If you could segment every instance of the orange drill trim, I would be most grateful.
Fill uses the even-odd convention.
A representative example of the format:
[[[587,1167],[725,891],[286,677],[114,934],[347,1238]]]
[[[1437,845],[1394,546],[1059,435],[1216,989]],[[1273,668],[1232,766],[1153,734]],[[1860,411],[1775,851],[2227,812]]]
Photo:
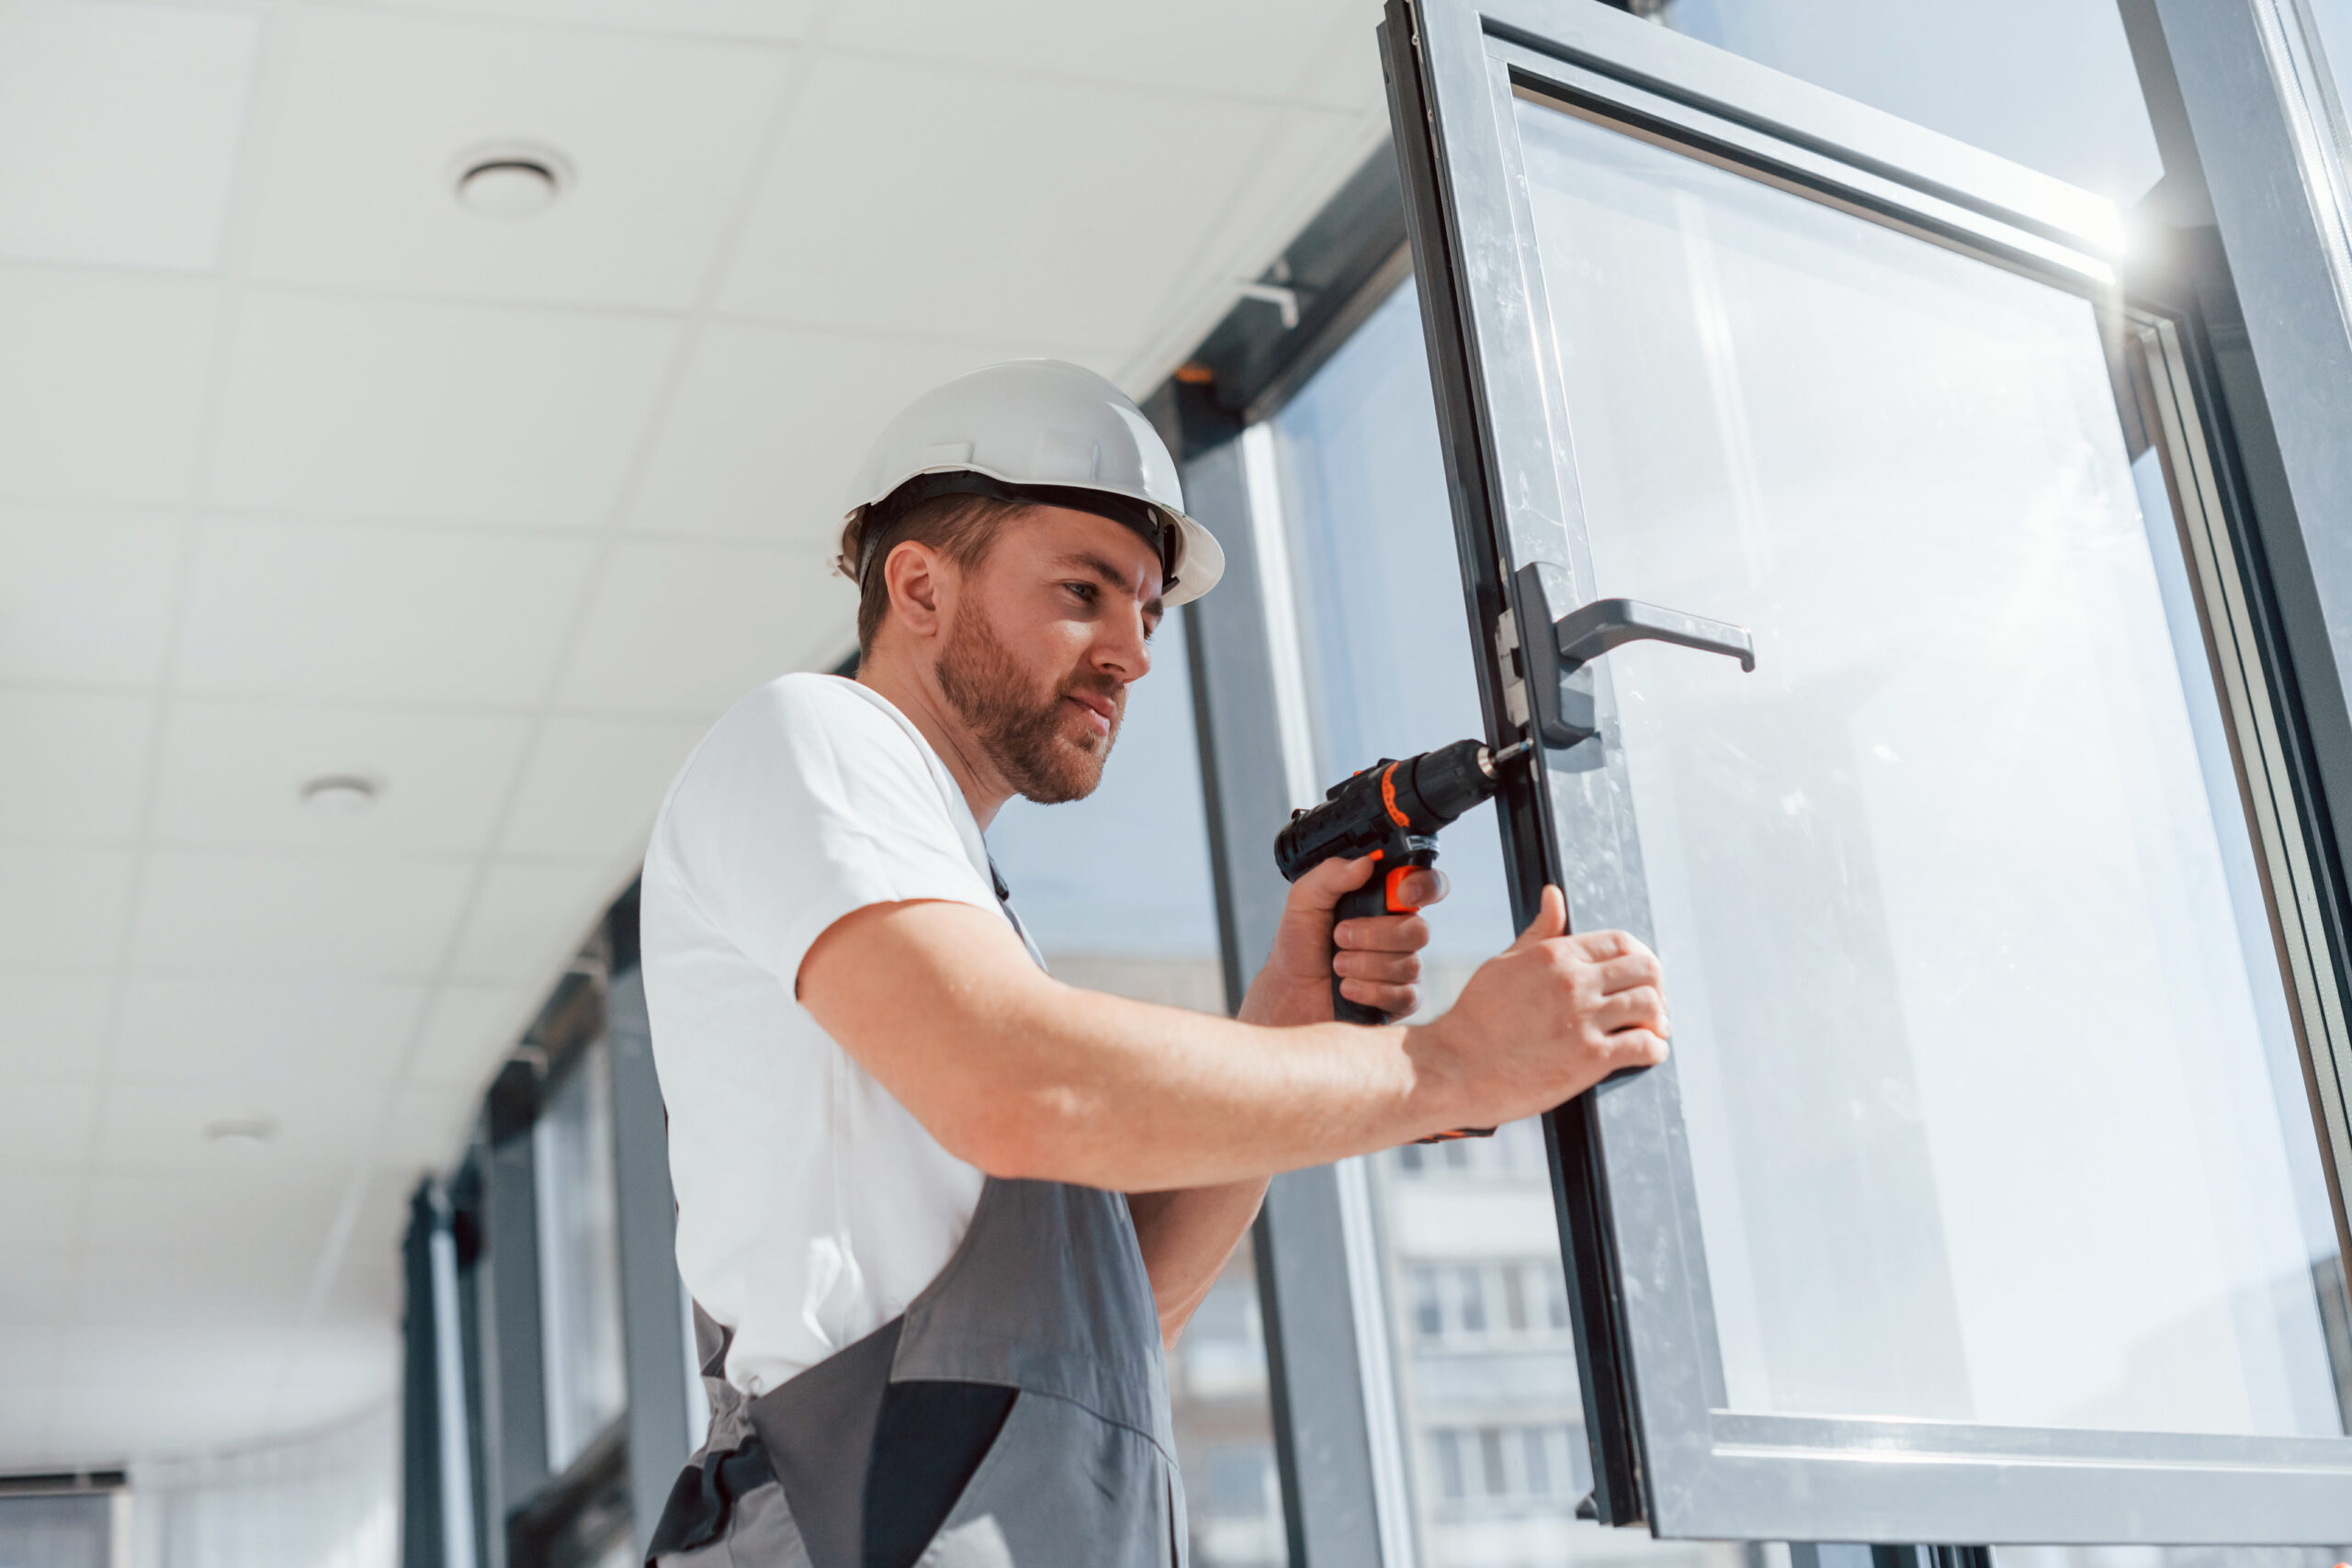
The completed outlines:
[[[1381,791],[1385,807],[1391,819],[1397,827],[1409,829],[1411,825],[1407,816],[1400,811],[1396,804],[1394,786],[1394,773],[1399,763],[1392,763],[1382,773]]]
[[[1408,864],[1395,867],[1387,873],[1385,888],[1385,901],[1386,908],[1392,913],[1416,913],[1421,906],[1405,900],[1400,890],[1403,880],[1415,867]]]

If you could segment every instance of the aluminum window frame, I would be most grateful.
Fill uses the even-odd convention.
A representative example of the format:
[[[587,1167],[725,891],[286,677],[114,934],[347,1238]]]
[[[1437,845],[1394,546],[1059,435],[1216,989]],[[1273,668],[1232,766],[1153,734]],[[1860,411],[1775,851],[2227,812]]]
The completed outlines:
[[[2118,276],[2113,209],[2055,180],[1600,6],[1556,0],[1390,0],[1383,33],[1419,279],[1490,739],[1514,733],[1512,568],[1547,560],[1589,586],[1566,402],[1550,358],[1549,306],[1518,156],[1515,103],[1522,96],[2082,294],[2098,305],[2112,362],[2149,367],[2145,397],[2119,378],[2119,411],[2128,428],[2143,415],[2164,451],[2278,941],[2327,1165],[2346,1148],[2322,1080],[2346,1053],[2340,954],[2313,815],[2287,739],[2297,729],[2264,599],[2247,508],[2191,288],[2148,270]],[[1602,1522],[1647,1523],[1659,1537],[1901,1542],[2331,1544],[2352,1539],[2352,1440],[2064,1430],[1893,1418],[1827,1418],[1729,1412],[1725,1403],[1673,1066],[1584,1095],[1546,1119]],[[1568,776],[1510,789],[1502,811],[1513,897],[1522,921],[1544,882],[1566,877],[1555,825],[1631,846],[1631,807],[1593,807]],[[1645,1310],[1631,1309],[1619,1239],[1641,1246]]]

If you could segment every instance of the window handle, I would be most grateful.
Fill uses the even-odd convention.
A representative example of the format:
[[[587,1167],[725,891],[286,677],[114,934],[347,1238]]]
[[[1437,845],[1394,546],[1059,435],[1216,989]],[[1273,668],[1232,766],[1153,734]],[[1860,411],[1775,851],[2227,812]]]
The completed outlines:
[[[1562,615],[1555,614],[1548,580],[1562,576],[1559,567],[1535,562],[1515,573],[1521,625],[1531,628],[1521,644],[1537,729],[1547,747],[1568,749],[1598,734],[1589,662],[1614,649],[1633,641],[1654,640],[1737,659],[1746,672],[1755,669],[1754,639],[1747,628],[1630,599],[1613,598],[1592,601]]]

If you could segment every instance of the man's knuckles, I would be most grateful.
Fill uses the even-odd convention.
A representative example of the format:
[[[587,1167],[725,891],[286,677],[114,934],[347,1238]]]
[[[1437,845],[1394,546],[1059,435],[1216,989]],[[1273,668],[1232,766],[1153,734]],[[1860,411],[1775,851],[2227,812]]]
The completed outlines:
[[[1431,933],[1427,921],[1418,915],[1392,915],[1358,918],[1342,921],[1334,928],[1335,945],[1343,948],[1393,952],[1416,951],[1428,945]]]
[[[1417,953],[1365,951],[1340,951],[1334,957],[1334,971],[1342,976],[1397,984],[1408,984],[1418,980],[1421,970],[1420,961]]]

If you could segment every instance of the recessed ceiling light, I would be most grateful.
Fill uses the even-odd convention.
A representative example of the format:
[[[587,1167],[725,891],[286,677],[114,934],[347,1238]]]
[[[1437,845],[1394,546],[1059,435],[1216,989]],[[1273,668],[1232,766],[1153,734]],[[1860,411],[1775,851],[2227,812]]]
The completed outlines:
[[[352,817],[367,809],[381,795],[383,786],[379,780],[361,774],[329,774],[311,778],[300,787],[300,797],[306,807],[322,816]]]
[[[276,1121],[267,1117],[222,1118],[207,1123],[202,1132],[207,1142],[243,1147],[257,1147],[274,1138],[279,1129]]]
[[[517,219],[534,215],[549,209],[571,185],[570,161],[554,149],[533,143],[507,142],[481,145],[460,155],[454,166],[455,189],[459,204],[471,212],[491,218]]]

